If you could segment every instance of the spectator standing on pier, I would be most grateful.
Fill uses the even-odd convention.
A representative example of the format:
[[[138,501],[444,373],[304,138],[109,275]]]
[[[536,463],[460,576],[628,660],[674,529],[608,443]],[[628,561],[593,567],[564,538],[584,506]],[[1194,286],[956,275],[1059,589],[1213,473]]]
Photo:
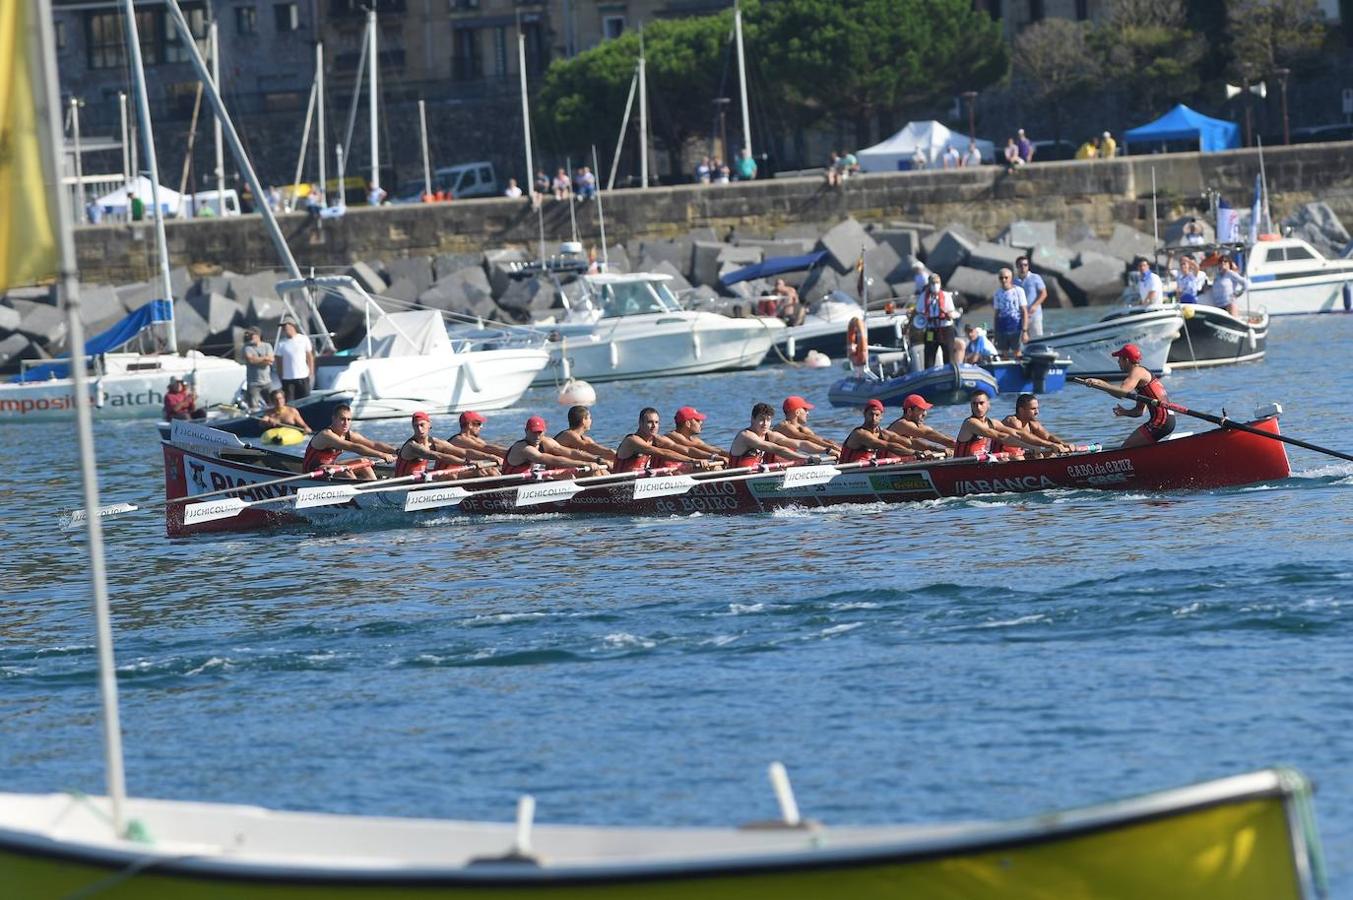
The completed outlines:
[[[757,164],[748,148],[743,147],[735,163],[735,175],[737,180],[742,181],[748,181],[755,180],[757,176]]]
[[[504,196],[508,198],[517,199],[522,196],[522,191],[514,178],[509,178],[508,184],[504,192]]]
[[[1026,135],[1024,129],[1017,129],[1017,144],[1018,152],[1024,164],[1028,164],[1032,162],[1034,157],[1034,148],[1033,144]]]
[[[957,169],[960,165],[960,155],[956,148],[950,143],[946,148],[943,155],[943,169]]]
[[[975,141],[971,141],[965,154],[962,160],[962,164],[967,167],[978,167],[982,165],[982,158],[981,151]]]
[[[1117,143],[1108,131],[1104,131],[1101,137],[1099,158],[1110,159],[1116,155]]]
[[[712,180],[712,161],[710,157],[705,155],[697,165],[695,171],[696,182],[700,184],[710,184]]]

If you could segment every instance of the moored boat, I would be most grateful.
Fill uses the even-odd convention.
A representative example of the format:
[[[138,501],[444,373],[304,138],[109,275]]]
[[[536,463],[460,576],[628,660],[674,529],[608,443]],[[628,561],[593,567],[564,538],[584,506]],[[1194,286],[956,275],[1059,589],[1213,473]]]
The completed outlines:
[[[1120,369],[1111,354],[1126,343],[1136,344],[1142,352],[1142,364],[1154,373],[1166,372],[1172,344],[1184,328],[1184,318],[1176,307],[1143,309],[1139,314],[1120,317],[1109,317],[1097,322],[1042,336],[1037,341],[1055,347],[1061,355],[1071,360],[1070,374],[1089,377],[1119,377]]]
[[[909,394],[919,394],[932,404],[951,405],[967,402],[973,390],[981,390],[993,396],[999,392],[997,376],[986,368],[968,364],[939,365],[916,372],[901,371],[897,374],[888,375],[889,367],[900,368],[908,365],[907,353],[882,353],[875,358],[880,371],[867,370],[853,374],[833,384],[828,393],[829,402],[835,406],[862,406],[873,398],[889,406],[900,406]]]
[[[1125,320],[1161,309],[1178,310],[1183,319],[1183,328],[1170,345],[1166,362],[1170,369],[1190,369],[1261,360],[1265,355],[1270,316],[1262,309],[1233,316],[1225,309],[1201,303],[1180,304],[1166,303],[1147,307],[1129,306],[1106,315],[1102,321]]]

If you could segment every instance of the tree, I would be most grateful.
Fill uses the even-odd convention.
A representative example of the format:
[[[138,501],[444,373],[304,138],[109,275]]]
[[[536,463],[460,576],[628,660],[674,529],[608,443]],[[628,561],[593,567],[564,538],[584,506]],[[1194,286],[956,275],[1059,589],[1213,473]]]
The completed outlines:
[[[1006,77],[1011,57],[999,25],[984,12],[973,10],[971,0],[781,0],[763,5],[757,21],[757,56],[775,67],[778,98],[800,126],[820,124],[823,119],[840,117],[855,124],[860,143],[868,141],[868,121],[881,111],[933,106],[964,90],[984,88]]]
[[[1164,105],[1189,98],[1200,86],[1199,66],[1206,44],[1203,36],[1188,28],[1186,11],[1181,0],[1115,0],[1110,18],[1092,32],[1091,44],[1104,62],[1103,74],[1106,88],[1123,90],[1129,100],[1129,105],[1140,112],[1153,115],[1163,111]]]
[[[1055,139],[1061,139],[1060,114],[1063,106],[1098,81],[1098,59],[1090,48],[1088,23],[1059,19],[1046,19],[1024,29],[1015,40],[1014,71],[1016,78],[1026,86],[1032,99],[1052,113]]]
[[[1234,75],[1253,81],[1272,75],[1277,68],[1303,64],[1319,51],[1324,41],[1326,28],[1322,12],[1316,0],[1235,0],[1229,11],[1227,29],[1232,55],[1231,69]]]

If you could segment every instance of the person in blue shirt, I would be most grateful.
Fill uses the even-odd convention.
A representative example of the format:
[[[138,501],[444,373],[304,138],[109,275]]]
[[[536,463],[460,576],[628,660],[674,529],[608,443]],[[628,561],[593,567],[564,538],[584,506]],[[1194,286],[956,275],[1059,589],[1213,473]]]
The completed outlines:
[[[1018,356],[1024,342],[1028,337],[1028,303],[1023,289],[1013,284],[1013,274],[1010,269],[1003,268],[998,273],[999,287],[994,291],[992,301],[995,313],[995,346],[1003,355]]]
[[[1030,259],[1026,256],[1020,256],[1016,258],[1014,285],[1021,288],[1025,293],[1029,314],[1028,330],[1030,338],[1037,338],[1043,336],[1043,307],[1048,295],[1046,284],[1040,276],[1030,270]]]
[[[984,329],[970,323],[965,326],[967,341],[965,351],[964,362],[969,364],[978,365],[988,361],[997,355],[997,349],[987,337]]]

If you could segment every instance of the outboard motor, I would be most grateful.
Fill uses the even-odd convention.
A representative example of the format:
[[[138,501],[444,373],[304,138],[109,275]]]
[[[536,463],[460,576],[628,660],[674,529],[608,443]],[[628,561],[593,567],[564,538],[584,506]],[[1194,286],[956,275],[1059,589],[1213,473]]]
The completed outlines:
[[[1026,347],[1024,351],[1024,373],[1032,385],[1035,393],[1044,393],[1048,373],[1057,362],[1057,352],[1052,348],[1044,344],[1034,344]]]

